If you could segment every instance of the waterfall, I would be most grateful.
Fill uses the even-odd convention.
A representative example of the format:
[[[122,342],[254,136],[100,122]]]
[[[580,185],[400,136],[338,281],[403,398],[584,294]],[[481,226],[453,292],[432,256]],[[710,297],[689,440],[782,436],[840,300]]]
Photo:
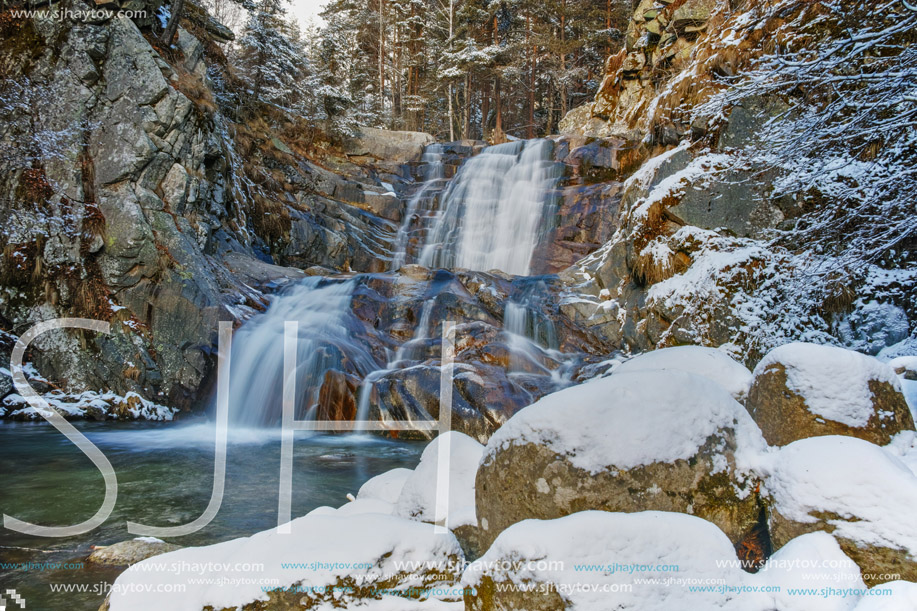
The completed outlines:
[[[442,205],[418,262],[428,267],[463,268],[484,271],[496,269],[515,275],[528,275],[533,252],[544,228],[545,211],[552,203],[552,190],[562,174],[562,168],[552,160],[552,141],[542,140],[518,141],[489,147],[463,165],[442,196]]]
[[[410,240],[411,228],[422,203],[433,195],[444,178],[445,173],[442,159],[444,147],[440,144],[431,144],[425,148],[421,159],[422,185],[407,202],[405,214],[396,236],[393,246],[393,255],[391,270],[396,271],[404,265]]]
[[[314,276],[304,280],[276,298],[265,313],[252,319],[236,332],[233,340],[230,389],[230,420],[234,427],[260,427],[275,426],[280,422],[282,413],[282,387],[284,326],[286,321],[299,321],[296,377],[297,404],[295,414],[297,419],[306,419],[314,413],[322,383],[328,370],[349,371],[364,376],[379,367],[367,349],[354,339],[350,302],[355,285],[353,281],[331,282]]]

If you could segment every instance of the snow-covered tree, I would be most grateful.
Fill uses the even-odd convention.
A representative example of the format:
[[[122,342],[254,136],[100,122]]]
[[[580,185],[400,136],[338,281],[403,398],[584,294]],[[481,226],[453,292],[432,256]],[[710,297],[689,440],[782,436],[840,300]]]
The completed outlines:
[[[805,22],[788,42],[762,57],[750,72],[740,75],[733,86],[697,111],[707,115],[749,99],[781,99],[787,107],[768,121],[759,144],[743,152],[763,168],[776,169],[780,176],[773,196],[791,195],[804,200],[807,212],[777,240],[796,249],[830,256],[831,265],[808,271],[817,278],[829,278],[867,264],[896,265],[917,259],[917,212],[914,195],[917,190],[917,8],[904,0],[836,0],[809,5]]]

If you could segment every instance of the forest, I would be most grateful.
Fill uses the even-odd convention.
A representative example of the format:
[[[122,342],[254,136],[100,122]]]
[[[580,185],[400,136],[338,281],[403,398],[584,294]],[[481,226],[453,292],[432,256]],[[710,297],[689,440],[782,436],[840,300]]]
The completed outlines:
[[[357,125],[428,132],[444,140],[477,139],[504,141],[507,135],[523,139],[555,134],[559,122],[569,110],[592,100],[602,79],[605,60],[621,49],[632,6],[629,1],[553,0],[490,1],[486,0],[330,0],[321,12],[325,23],[302,31],[289,14],[289,6],[280,0],[251,0],[241,4],[233,0],[211,0],[210,9],[222,22],[235,25],[242,33],[234,62],[255,97],[348,131]]]

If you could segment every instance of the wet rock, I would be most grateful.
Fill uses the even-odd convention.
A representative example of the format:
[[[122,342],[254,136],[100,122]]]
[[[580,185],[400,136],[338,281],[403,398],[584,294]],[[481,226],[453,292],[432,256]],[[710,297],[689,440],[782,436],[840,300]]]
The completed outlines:
[[[89,562],[101,565],[114,566],[130,566],[151,557],[181,549],[181,546],[168,543],[152,537],[141,537],[121,542],[106,546],[96,547],[88,558]]]
[[[360,386],[359,380],[354,376],[335,370],[328,370],[320,387],[316,420],[351,421],[355,420],[357,415],[357,397]]]
[[[756,367],[746,406],[769,444],[782,446],[797,440],[824,435],[850,435],[885,446],[897,432],[914,429],[914,423],[895,373],[891,368],[872,357],[841,348],[811,344],[795,343],[782,346],[770,352]]]

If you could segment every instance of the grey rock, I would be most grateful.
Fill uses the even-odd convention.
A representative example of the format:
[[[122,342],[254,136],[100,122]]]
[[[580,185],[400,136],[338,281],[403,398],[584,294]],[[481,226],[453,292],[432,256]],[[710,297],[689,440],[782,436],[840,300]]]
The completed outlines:
[[[435,142],[432,135],[420,132],[394,131],[365,127],[361,127],[358,135],[345,141],[345,151],[348,155],[357,156],[371,156],[383,160],[400,164],[419,160],[423,152],[424,147]]]
[[[130,566],[148,558],[180,549],[180,546],[155,539],[145,537],[124,541],[107,546],[99,546],[87,557],[90,563],[109,566]]]

